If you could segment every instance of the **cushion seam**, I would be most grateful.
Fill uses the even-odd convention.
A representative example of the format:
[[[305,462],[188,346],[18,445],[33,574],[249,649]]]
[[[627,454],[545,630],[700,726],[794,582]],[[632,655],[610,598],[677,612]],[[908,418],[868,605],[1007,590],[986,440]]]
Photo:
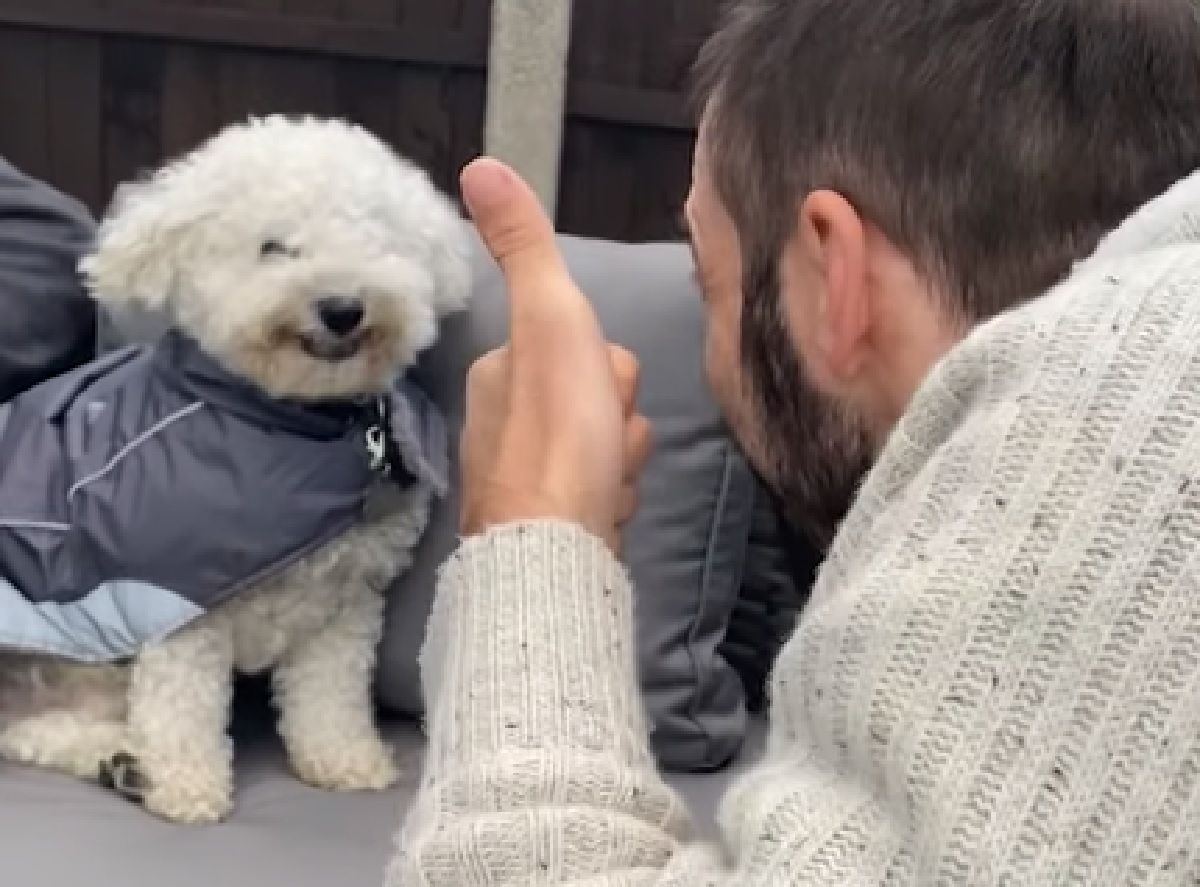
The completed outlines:
[[[730,441],[725,441],[721,475],[717,493],[717,501],[713,509],[705,549],[703,570],[696,605],[684,645],[691,668],[693,691],[687,707],[686,716],[703,738],[705,743],[705,758],[710,753],[713,742],[712,732],[698,713],[700,694],[699,689],[702,684],[702,666],[694,646],[703,614],[711,600],[711,584],[713,580],[713,557],[726,522],[725,516],[733,480],[734,467],[733,449]]]

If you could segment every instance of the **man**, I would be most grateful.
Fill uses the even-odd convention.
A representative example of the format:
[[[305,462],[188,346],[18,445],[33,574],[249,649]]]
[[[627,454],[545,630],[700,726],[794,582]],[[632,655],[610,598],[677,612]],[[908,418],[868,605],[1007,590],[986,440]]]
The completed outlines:
[[[1200,11],[1189,0],[742,0],[701,57],[704,108],[687,213],[709,317],[709,376],[741,441],[798,523],[820,532],[821,507],[852,487],[866,459],[875,463],[835,539],[799,628],[775,665],[768,752],[725,800],[721,848],[688,843],[685,810],[656,774],[646,743],[633,662],[629,587],[615,557],[647,431],[631,406],[636,369],[626,354],[607,345],[555,252],[550,227],[526,188],[499,164],[481,160],[463,173],[464,196],[510,287],[512,340],[472,372],[463,444],[464,544],[445,568],[422,662],[430,710],[427,772],[389,877],[391,885],[1003,885],[1193,883],[1200,873],[1200,173]]]

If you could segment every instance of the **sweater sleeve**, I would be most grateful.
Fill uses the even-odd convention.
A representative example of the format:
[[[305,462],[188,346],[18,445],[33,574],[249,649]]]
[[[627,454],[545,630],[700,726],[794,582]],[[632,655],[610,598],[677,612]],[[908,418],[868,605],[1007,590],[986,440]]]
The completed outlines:
[[[633,650],[632,590],[625,572],[600,541],[576,526],[555,522],[534,522],[501,527],[465,541],[443,569],[421,656],[429,744],[423,778],[388,875],[388,887],[542,884],[605,887],[609,885],[721,885],[731,883],[714,848],[686,844],[689,820],[681,800],[660,778],[649,749]]]

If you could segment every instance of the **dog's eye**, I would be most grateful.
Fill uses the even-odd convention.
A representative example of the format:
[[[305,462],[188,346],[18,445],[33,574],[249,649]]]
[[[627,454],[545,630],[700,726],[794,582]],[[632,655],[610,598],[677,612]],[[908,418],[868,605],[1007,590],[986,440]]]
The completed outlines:
[[[295,250],[290,249],[281,242],[277,240],[267,240],[262,245],[260,249],[260,257],[268,258],[294,257],[296,253]]]

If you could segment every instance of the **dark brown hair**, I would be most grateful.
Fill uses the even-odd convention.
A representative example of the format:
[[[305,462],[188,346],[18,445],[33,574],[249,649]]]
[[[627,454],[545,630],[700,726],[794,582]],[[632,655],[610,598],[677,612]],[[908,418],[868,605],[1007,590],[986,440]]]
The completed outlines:
[[[1006,309],[1056,282],[1128,213],[1200,165],[1200,4],[1195,0],[743,0],[733,3],[722,26],[701,52],[697,69],[698,98],[706,110],[706,143],[715,184],[741,235],[747,272],[775,262],[795,223],[797,202],[817,187],[837,190],[915,260],[920,271],[946,291],[953,311],[973,321]]]

